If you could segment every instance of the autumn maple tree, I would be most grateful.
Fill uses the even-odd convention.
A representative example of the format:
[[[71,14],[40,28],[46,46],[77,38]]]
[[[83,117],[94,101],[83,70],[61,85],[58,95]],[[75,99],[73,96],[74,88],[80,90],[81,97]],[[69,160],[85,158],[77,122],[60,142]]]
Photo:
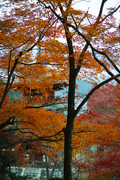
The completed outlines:
[[[94,113],[94,119],[96,119],[97,123],[103,126],[104,124],[104,128],[109,130],[106,130],[102,131],[107,133],[102,134],[102,136],[101,141],[99,138],[98,145],[99,145],[98,150],[97,159],[95,163],[94,161],[94,166],[95,168],[91,175],[95,173],[96,171],[96,175],[92,175],[97,177],[102,176],[105,178],[115,177],[113,176],[119,177],[120,173],[120,168],[119,170],[120,164],[119,165],[120,159],[120,133],[119,129],[120,113],[120,108],[119,104],[120,100],[119,93],[120,95],[120,86],[119,84],[113,85],[109,84],[104,87],[100,89],[99,88],[98,95],[99,100],[97,105],[95,109],[95,103],[91,103],[93,101],[97,103],[97,101],[95,101],[95,93],[88,103],[88,105],[93,113]],[[94,106],[94,110],[93,112],[93,108]],[[109,97],[108,95],[109,92]]]
[[[119,29],[114,17],[114,13],[118,10],[120,6],[112,8],[110,7],[108,12],[105,16],[103,13],[104,5],[110,0],[102,0],[100,8],[97,16],[94,16],[85,11],[76,9],[74,6],[75,1],[70,0],[66,1],[62,0],[50,1],[40,0],[31,2],[27,1],[18,1],[14,0],[2,4],[1,9],[2,9],[0,25],[1,49],[0,67],[2,74],[2,78],[4,77],[7,82],[2,84],[0,87],[0,95],[1,99],[0,106],[0,123],[1,121],[0,129],[2,129],[17,124],[17,133],[21,132],[21,139],[0,147],[1,148],[8,148],[12,147],[16,144],[38,141],[44,142],[47,141],[49,145],[55,149],[55,151],[63,149],[64,144],[64,180],[71,180],[72,178],[71,164],[72,160],[72,151],[77,154],[77,147],[81,149],[82,143],[88,147],[88,142],[84,143],[84,136],[81,142],[79,136],[80,132],[91,132],[91,121],[81,122],[77,116],[84,105],[90,98],[94,92],[102,86],[114,79],[116,83],[120,83],[119,76],[120,76],[119,63]],[[59,82],[63,85],[66,80],[69,84],[68,93],[68,98],[59,99],[60,103],[63,103],[67,101],[68,107],[67,114],[67,118],[61,113],[56,113],[52,111],[48,111],[43,107],[47,106],[46,102],[51,104],[56,102],[56,99],[48,100],[49,95],[49,91],[53,91],[53,85]],[[75,95],[76,79],[85,80],[93,84],[93,89],[85,96],[83,100],[77,99],[77,105]],[[29,94],[29,89],[37,89],[42,98]],[[9,93],[18,94],[22,94],[21,98],[10,98]],[[102,77],[102,83],[97,83],[98,75]],[[109,76],[109,78],[105,78],[104,73],[106,72]],[[13,5],[8,9],[9,4]],[[88,120],[91,116],[87,115]],[[6,6],[9,11],[6,11]]]
[[[120,100],[119,96],[120,92],[120,85],[118,84],[114,85],[110,84],[106,84],[106,85],[96,91],[93,95],[89,100],[87,104],[88,109],[87,113],[78,117],[79,121],[84,123],[87,128],[87,133],[83,132],[82,131],[79,138],[84,139],[84,144],[81,140],[81,145],[85,150],[87,157],[84,161],[85,162],[81,162],[78,160],[73,160],[73,164],[76,168],[77,173],[85,172],[89,173],[89,179],[108,179],[115,176],[119,176],[120,172],[119,166],[120,158],[120,134],[119,129],[120,113],[120,108],[119,104]],[[94,153],[88,148],[93,146],[95,150],[96,149]],[[78,129],[78,124],[77,126],[75,122],[75,128]],[[75,143],[79,145],[79,142]],[[88,122],[86,125],[86,121]],[[88,125],[89,122],[89,127]]]
[[[1,78],[0,95],[0,107],[1,105],[0,114],[0,133],[1,137],[7,132],[14,132],[16,136],[11,136],[8,143],[1,143],[0,149],[6,149],[6,148],[15,149],[24,144],[37,141],[46,141],[55,142],[60,140],[56,138],[56,135],[63,127],[65,123],[63,121],[63,115],[56,114],[53,112],[49,112],[43,108],[46,104],[46,100],[49,95],[49,91],[52,89],[53,92],[53,85],[60,79],[61,84],[65,81],[66,77],[64,76],[62,77],[63,72],[60,72],[56,67],[59,62],[61,65],[61,60],[54,56],[54,62],[52,62],[53,52],[49,53],[51,51],[51,47],[53,47],[57,54],[66,54],[67,51],[61,43],[61,50],[57,51],[59,46],[58,41],[54,42],[49,42],[50,38],[54,37],[54,28],[52,27],[56,22],[53,16],[49,17],[50,13],[46,11],[44,12],[40,12],[40,5],[36,10],[36,5],[29,4],[25,6],[24,1],[18,9],[16,6],[19,5],[15,3],[12,9],[9,9],[9,16],[4,11],[4,7],[6,8],[7,4],[4,2],[2,7],[3,11],[1,23],[1,54],[0,67],[2,74]],[[30,89],[38,89],[40,97],[36,96],[33,97],[30,93]],[[38,104],[41,106],[41,109],[30,109],[27,107]],[[45,14],[46,20],[40,19],[41,14]],[[34,17],[34,10],[36,13],[36,17]],[[62,31],[57,31],[58,35]],[[47,18],[46,12],[49,13]],[[22,7],[24,7],[22,12],[21,9]],[[18,138],[15,137],[19,134]],[[68,58],[64,58],[65,61]],[[41,94],[43,97],[41,100]],[[41,115],[41,121],[39,118]],[[5,152],[7,155],[7,150]],[[34,24],[33,26],[32,20]],[[57,122],[58,124],[54,123]]]

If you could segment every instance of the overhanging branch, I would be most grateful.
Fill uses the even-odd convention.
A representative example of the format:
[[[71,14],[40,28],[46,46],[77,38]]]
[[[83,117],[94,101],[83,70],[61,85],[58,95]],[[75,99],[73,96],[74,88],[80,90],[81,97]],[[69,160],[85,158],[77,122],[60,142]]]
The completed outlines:
[[[33,133],[32,134],[38,137],[34,138],[28,138],[19,140],[12,143],[11,143],[4,145],[0,145],[0,149],[4,149],[11,148],[16,145],[18,144],[32,142],[40,141],[55,142],[62,141],[63,140],[62,136],[63,138],[63,134],[60,134],[65,131],[63,131],[64,127],[63,129],[54,134],[50,136],[39,137]],[[58,135],[60,135],[59,139],[58,136]],[[21,130],[18,131],[23,132]],[[27,133],[29,133],[28,131]]]
[[[45,138],[40,137],[38,138],[28,139],[24,139],[17,141],[16,142],[4,145],[0,145],[0,149],[4,149],[11,148],[16,145],[18,144],[31,142],[40,141],[54,142],[57,142],[64,139],[60,138],[59,139],[53,138],[55,139]]]
[[[85,104],[95,91],[104,85],[117,77],[120,77],[120,74],[117,74],[119,75],[115,75],[114,77],[109,78],[106,80],[102,82],[93,88],[87,95],[79,105],[75,111],[74,112],[74,117],[76,117],[76,116],[79,112],[80,110],[83,106]]]

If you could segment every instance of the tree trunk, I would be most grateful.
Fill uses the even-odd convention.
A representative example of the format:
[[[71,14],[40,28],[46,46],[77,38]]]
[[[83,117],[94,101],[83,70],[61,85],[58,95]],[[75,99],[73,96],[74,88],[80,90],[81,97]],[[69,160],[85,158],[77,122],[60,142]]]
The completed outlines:
[[[71,171],[72,163],[72,151],[73,147],[72,143],[72,139],[74,124],[75,117],[74,113],[75,97],[75,86],[76,78],[73,74],[74,69],[71,68],[69,81],[69,85],[68,100],[68,108],[67,123],[66,128],[64,134],[65,134],[64,147],[64,180],[72,180],[72,169]]]
[[[65,34],[67,42],[69,53],[69,83],[68,100],[68,106],[67,123],[66,128],[64,132],[65,137],[64,144],[64,180],[72,180],[72,173],[71,169],[72,161],[72,138],[74,123],[75,117],[74,113],[75,101],[75,88],[76,76],[77,76],[75,68],[75,60],[74,56],[73,45],[71,35],[71,31],[70,33],[68,25],[64,22],[67,22],[67,17],[65,11],[64,13],[64,9],[61,4],[62,3],[59,3],[59,7],[64,20],[63,24],[65,32]],[[71,1],[69,5],[71,5]]]
[[[73,126],[70,127],[72,128],[66,128],[65,135],[64,150],[64,180],[72,180],[72,172],[71,168],[72,162],[72,150],[73,146],[72,144],[72,140]]]

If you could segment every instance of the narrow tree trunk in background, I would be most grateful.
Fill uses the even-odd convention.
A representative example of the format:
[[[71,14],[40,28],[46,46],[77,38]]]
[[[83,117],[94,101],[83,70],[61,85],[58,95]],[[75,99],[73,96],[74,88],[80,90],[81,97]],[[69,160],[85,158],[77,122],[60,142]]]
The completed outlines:
[[[47,158],[47,155],[45,155],[46,167],[47,175],[47,179],[49,179],[49,169],[48,164],[49,162]]]

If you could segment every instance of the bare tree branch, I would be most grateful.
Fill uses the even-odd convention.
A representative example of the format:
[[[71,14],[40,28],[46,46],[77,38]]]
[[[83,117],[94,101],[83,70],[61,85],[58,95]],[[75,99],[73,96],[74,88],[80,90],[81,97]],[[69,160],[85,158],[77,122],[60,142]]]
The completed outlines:
[[[102,22],[108,17],[115,13],[120,7],[120,4],[117,8],[104,17],[101,21]]]
[[[9,125],[13,125],[15,122],[15,116],[10,117],[7,121],[3,122],[5,123],[0,124],[0,130],[4,128]]]
[[[16,141],[15,142],[4,145],[0,145],[0,149],[4,149],[11,148],[16,145],[18,144],[32,142],[40,141],[55,142],[61,141],[64,139],[62,137],[58,138],[56,136],[61,134],[62,131],[63,133],[63,129],[53,135],[49,136],[39,137],[35,138],[31,138],[23,139]]]
[[[107,0],[102,0],[101,6],[100,9],[97,20],[99,21],[100,18],[102,14],[103,10],[103,8],[106,1],[107,3]]]

